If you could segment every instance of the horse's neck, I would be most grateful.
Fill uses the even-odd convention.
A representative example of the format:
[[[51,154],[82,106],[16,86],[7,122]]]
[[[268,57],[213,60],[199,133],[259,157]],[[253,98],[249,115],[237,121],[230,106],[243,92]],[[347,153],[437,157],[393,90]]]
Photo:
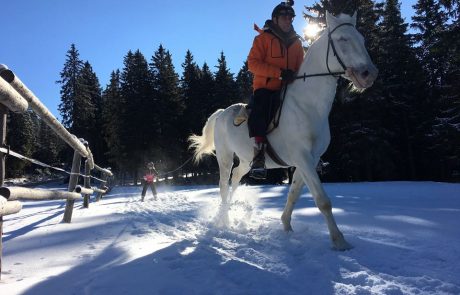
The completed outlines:
[[[322,117],[327,118],[328,116],[335,96],[337,84],[337,78],[330,76],[320,76],[303,79],[299,79],[292,83],[288,89],[288,93],[292,95],[296,101],[295,103],[300,106],[310,109],[314,108],[317,114],[321,115]],[[328,73],[326,62],[327,42],[327,38],[323,38],[313,44],[309,49],[299,70],[298,75],[300,76],[304,74],[308,75],[313,74]]]

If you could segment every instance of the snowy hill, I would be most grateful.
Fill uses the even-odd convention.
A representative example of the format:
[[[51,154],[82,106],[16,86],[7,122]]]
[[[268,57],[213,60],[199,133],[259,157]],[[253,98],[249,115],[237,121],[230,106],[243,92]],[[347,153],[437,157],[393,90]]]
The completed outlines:
[[[354,248],[345,252],[332,251],[325,222],[305,188],[291,220],[294,232],[284,233],[280,220],[288,190],[288,186],[265,186],[241,187],[230,208],[230,223],[227,228],[220,226],[218,210],[220,201],[217,186],[184,187],[159,187],[159,201],[154,201],[148,193],[145,202],[140,202],[140,187],[116,187],[100,203],[91,203],[89,209],[82,208],[81,202],[77,202],[70,225],[61,223],[66,201],[25,202],[21,213],[4,217],[3,256],[2,280],[0,284],[0,294],[275,294],[460,294],[460,184],[424,182],[385,182],[381,183],[366,183],[326,184],[325,187],[333,203],[335,216],[340,229]]]

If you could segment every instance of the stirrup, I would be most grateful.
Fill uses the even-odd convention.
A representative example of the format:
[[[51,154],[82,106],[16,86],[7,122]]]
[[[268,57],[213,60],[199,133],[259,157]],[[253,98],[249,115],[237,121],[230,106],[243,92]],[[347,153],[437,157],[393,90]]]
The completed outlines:
[[[267,176],[267,170],[264,168],[253,168],[255,169],[251,169],[249,175],[251,178],[261,180],[265,180]]]
[[[267,172],[265,164],[264,154],[263,150],[259,152],[254,159],[251,164],[250,177],[254,178],[255,179],[265,179],[267,175]]]

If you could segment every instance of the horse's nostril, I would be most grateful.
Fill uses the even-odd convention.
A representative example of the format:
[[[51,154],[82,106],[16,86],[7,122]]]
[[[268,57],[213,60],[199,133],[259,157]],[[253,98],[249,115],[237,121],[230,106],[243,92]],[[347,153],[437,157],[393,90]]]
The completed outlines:
[[[369,71],[365,70],[367,71],[362,72],[362,74],[361,74],[363,78],[365,78],[369,76]]]

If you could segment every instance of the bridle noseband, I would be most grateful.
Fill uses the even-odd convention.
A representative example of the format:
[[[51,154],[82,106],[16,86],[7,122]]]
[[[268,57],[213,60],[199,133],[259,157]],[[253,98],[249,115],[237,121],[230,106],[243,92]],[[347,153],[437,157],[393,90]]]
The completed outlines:
[[[337,26],[331,31],[328,32],[328,44],[326,58],[326,64],[328,71],[328,73],[311,74],[308,75],[305,73],[302,75],[296,77],[296,79],[300,79],[307,80],[305,79],[311,77],[324,76],[331,76],[338,77],[343,74],[345,74],[346,68],[345,64],[343,62],[338,54],[333,40],[332,39],[331,35],[339,28],[343,26],[350,26],[354,27],[354,25],[350,23],[344,23]],[[341,72],[332,72],[329,67],[329,55],[330,49],[331,47],[334,54],[334,55],[337,59],[337,60],[343,69],[343,71]]]

